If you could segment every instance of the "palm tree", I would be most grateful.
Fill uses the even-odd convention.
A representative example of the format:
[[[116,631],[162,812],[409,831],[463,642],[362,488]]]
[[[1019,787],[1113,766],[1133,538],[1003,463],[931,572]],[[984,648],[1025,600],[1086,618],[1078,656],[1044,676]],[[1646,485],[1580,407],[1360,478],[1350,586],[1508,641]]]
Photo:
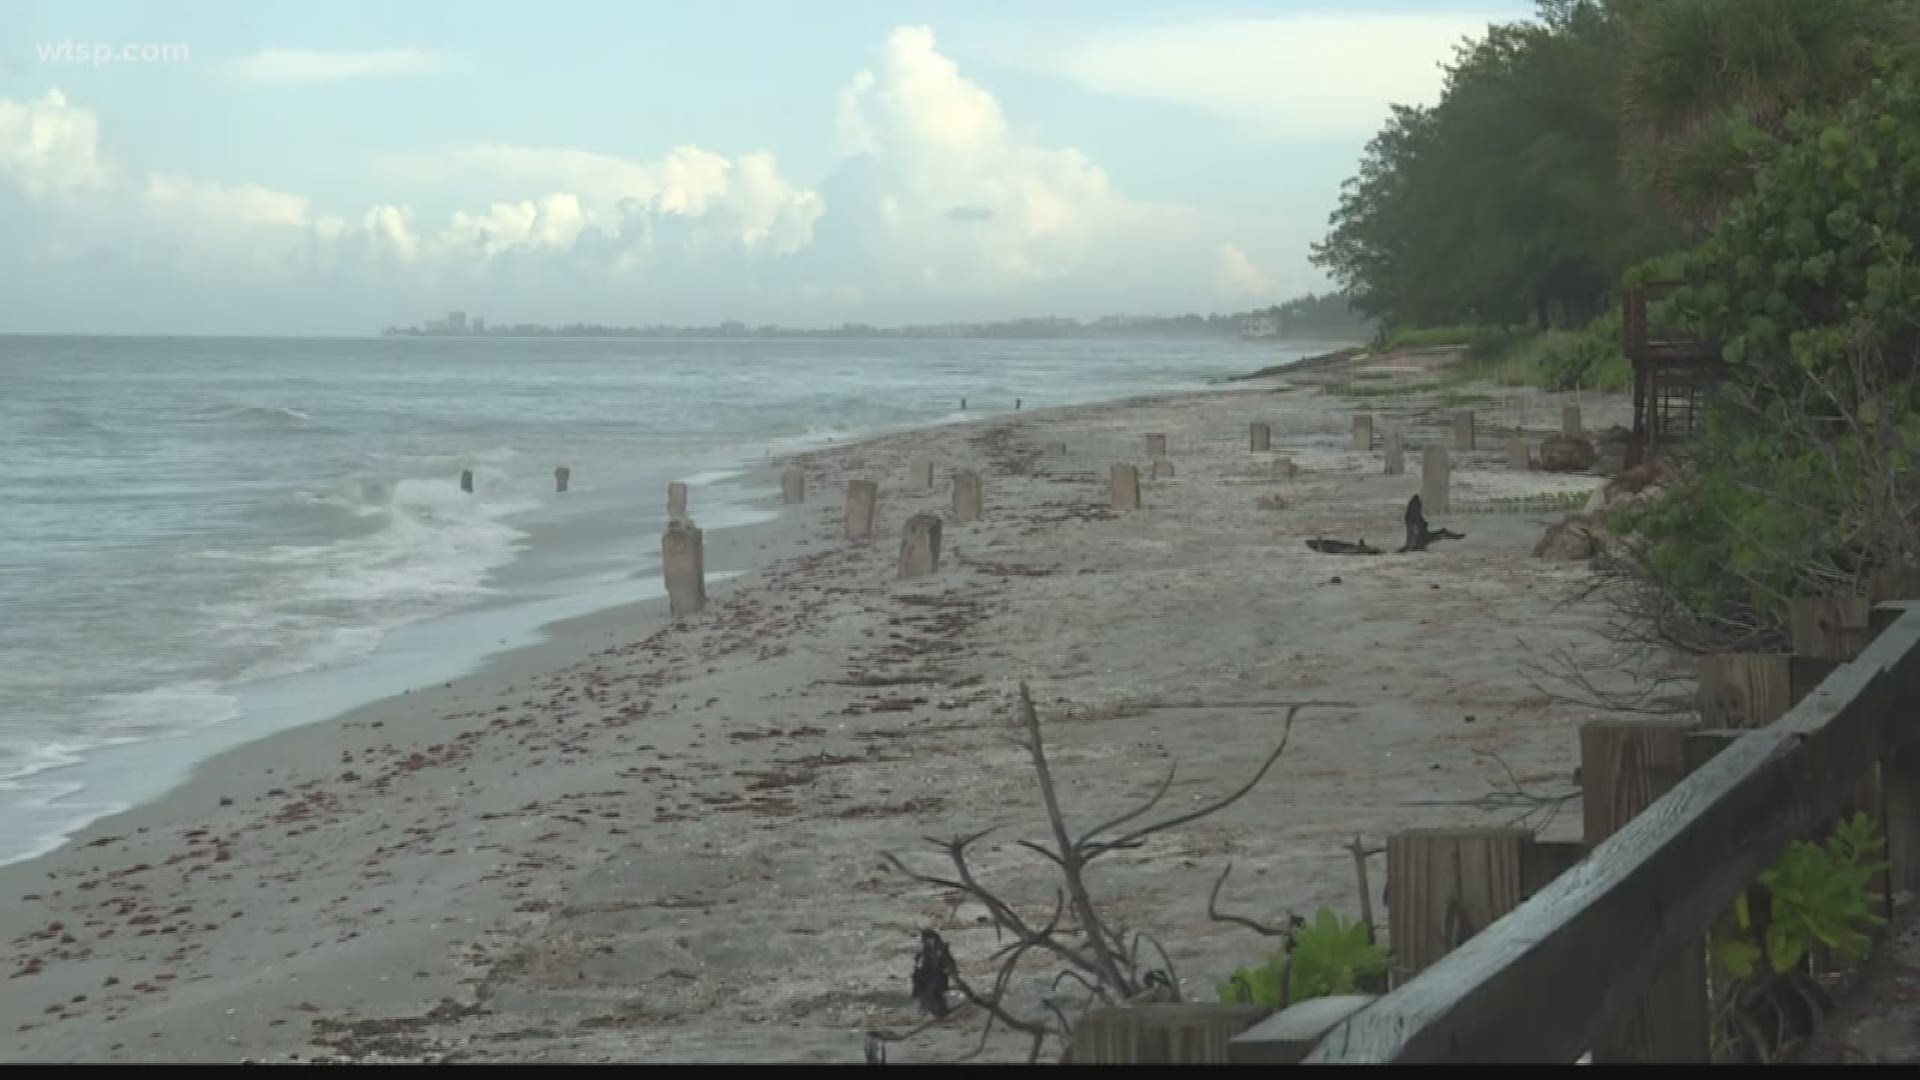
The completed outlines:
[[[1896,38],[1915,39],[1915,6],[1912,0],[1614,0],[1611,10],[1627,24],[1629,41],[1623,92],[1625,159],[1629,175],[1663,200],[1688,226],[1704,232],[1749,185],[1753,164],[1743,132],[1784,136],[1788,114],[1798,109],[1825,107],[1844,99],[1870,77],[1872,50]]]

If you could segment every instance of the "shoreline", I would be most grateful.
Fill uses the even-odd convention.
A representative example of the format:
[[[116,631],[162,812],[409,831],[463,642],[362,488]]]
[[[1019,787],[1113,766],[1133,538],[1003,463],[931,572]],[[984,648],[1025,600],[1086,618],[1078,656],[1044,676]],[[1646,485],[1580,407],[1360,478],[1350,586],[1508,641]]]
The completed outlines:
[[[715,929],[689,931],[712,954],[687,968],[633,910],[590,898],[642,861],[642,877],[615,890],[675,896],[721,891],[736,874],[701,852],[727,852],[727,867],[762,866],[797,899],[830,900],[836,884],[874,896],[873,875],[844,861],[888,837],[907,850],[957,807],[950,748],[898,756],[906,742],[842,730],[882,719],[912,739],[978,741],[951,722],[1003,713],[1005,679],[964,672],[970,659],[1027,669],[1046,713],[1070,698],[1076,719],[1140,725],[1122,685],[1100,692],[1098,624],[1068,615],[1113,616],[1100,598],[1072,590],[1053,626],[1021,593],[1096,578],[1126,584],[1128,608],[1178,587],[1180,576],[1088,565],[1073,573],[1007,561],[1030,543],[1088,532],[1090,549],[1062,551],[1062,560],[1104,560],[1206,539],[1164,512],[1216,465],[1245,454],[1245,428],[1215,412],[1292,410],[1275,428],[1275,451],[1292,450],[1308,474],[1289,486],[1240,475],[1214,478],[1242,527],[1262,528],[1251,499],[1284,486],[1305,505],[1349,487],[1383,486],[1336,463],[1341,402],[1239,383],[1234,389],[1157,394],[916,429],[790,455],[809,471],[809,503],[771,521],[708,532],[708,572],[742,571],[712,591],[708,611],[670,634],[658,598],[550,624],[541,643],[494,656],[468,676],[226,750],[162,799],[93,823],[55,854],[0,868],[0,886],[22,901],[5,917],[14,1005],[0,1009],[17,1057],[54,1060],[306,1060],[314,1057],[443,1057],[446,1044],[427,1032],[489,1029],[497,1017],[575,1012],[574,1027],[523,1040],[482,1038],[465,1056],[589,1060],[612,1045],[648,1059],[769,1058],[747,1031],[730,1041],[663,1005],[752,971],[752,952]],[[889,583],[892,540],[907,509],[938,509],[944,494],[901,492],[906,455],[934,449],[946,468],[970,457],[989,474],[987,521],[951,528],[945,568],[917,589]],[[1102,512],[1104,460],[1137,460],[1139,422],[1165,418],[1183,475],[1147,484],[1148,510],[1129,523]],[[901,635],[925,638],[924,688],[858,693],[819,684],[856,652]],[[851,474],[882,478],[882,536],[870,545],[837,541],[838,479]],[[646,939],[610,992],[605,964],[566,949],[597,934]],[[807,847],[838,870],[816,879],[757,835],[789,829],[812,833]],[[903,988],[806,1007],[790,1027],[817,1013],[898,1013]],[[1393,530],[1396,518],[1352,505],[1317,514],[1315,524]],[[930,590],[952,602],[926,628],[887,600]],[[1037,647],[1016,651],[968,637],[1009,615]],[[556,1005],[546,971],[570,965],[596,988]],[[775,1059],[856,1060],[858,1040],[839,1033],[818,1048]],[[1530,543],[1539,530],[1517,520],[1472,519],[1466,529]],[[901,772],[922,791],[902,799],[901,778],[848,788],[834,774]],[[867,955],[879,944],[817,931],[799,941]],[[1097,537],[1130,526],[1173,531],[1144,548]],[[812,696],[845,699],[830,723],[791,714]],[[1274,549],[1284,581],[1313,558],[1295,543]],[[765,762],[799,745],[844,765]],[[1122,741],[1157,757],[1169,754],[1152,725]],[[1006,804],[1023,802],[1017,769],[991,782]],[[1117,653],[1153,668],[1157,647],[1131,639]],[[647,908],[676,926],[707,905]],[[1069,439],[1065,461],[1045,458],[1050,432]],[[1309,892],[1339,898],[1339,866]],[[1188,982],[1190,996],[1223,973],[1208,967]],[[738,479],[765,492],[772,466]],[[1085,727],[1076,721],[1048,734],[1074,741]],[[888,959],[887,982],[904,984],[902,961]],[[414,1017],[384,1043],[375,1029]],[[883,648],[872,663],[903,662]]]

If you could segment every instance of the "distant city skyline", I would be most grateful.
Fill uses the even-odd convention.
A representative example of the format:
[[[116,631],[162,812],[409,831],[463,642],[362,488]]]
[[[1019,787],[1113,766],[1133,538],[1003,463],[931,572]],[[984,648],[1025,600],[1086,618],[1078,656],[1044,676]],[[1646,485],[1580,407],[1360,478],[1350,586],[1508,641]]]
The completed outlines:
[[[1066,0],[1036,8],[865,0],[809,6],[724,1],[692,7],[554,0],[534,19],[507,3],[256,5],[230,0],[29,0],[11,5],[0,43],[0,291],[0,332],[359,333],[445,310],[487,311],[516,323],[894,325],[1249,309],[1327,286],[1306,253],[1390,102],[1432,102],[1456,42],[1533,10],[1521,0],[1208,3]]]

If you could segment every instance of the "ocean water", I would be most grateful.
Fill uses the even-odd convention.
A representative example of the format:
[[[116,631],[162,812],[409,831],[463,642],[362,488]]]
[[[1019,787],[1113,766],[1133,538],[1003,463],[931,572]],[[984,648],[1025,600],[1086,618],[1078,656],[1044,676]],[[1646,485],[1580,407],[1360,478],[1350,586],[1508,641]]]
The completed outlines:
[[[1325,343],[1006,341],[0,338],[0,864],[44,853],[90,820],[163,793],[208,755],[250,739],[469,670],[490,653],[535,640],[541,624],[655,594],[666,482],[689,481],[695,517],[709,530],[767,515],[765,495],[736,479],[769,455],[906,427],[1033,409],[1188,387],[1326,349]],[[552,469],[571,466],[571,491],[556,496]],[[472,496],[458,488],[461,469],[476,477]]]

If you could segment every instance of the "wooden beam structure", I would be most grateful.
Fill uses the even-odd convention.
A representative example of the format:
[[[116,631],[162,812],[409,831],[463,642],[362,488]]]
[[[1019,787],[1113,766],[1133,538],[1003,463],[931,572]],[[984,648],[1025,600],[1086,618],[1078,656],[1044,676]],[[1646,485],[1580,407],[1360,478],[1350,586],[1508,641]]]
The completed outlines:
[[[1826,823],[1866,772],[1887,756],[1913,754],[1920,726],[1911,722],[1908,704],[1920,695],[1920,602],[1886,604],[1891,622],[1856,659],[1837,668],[1821,685],[1772,724],[1740,735],[1536,895],[1395,990],[1334,1027],[1305,1062],[1572,1062],[1634,1010],[1680,950],[1696,948],[1714,919],[1793,841]]]

